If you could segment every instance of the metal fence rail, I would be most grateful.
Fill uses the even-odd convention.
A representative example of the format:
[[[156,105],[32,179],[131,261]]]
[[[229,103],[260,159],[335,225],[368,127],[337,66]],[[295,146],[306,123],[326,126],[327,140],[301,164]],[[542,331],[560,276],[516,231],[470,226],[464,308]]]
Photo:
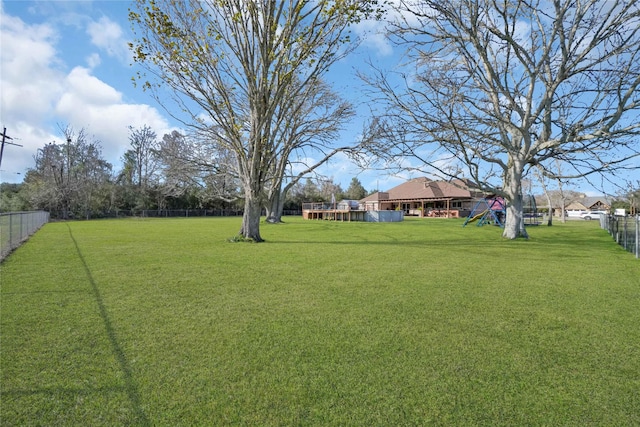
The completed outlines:
[[[606,229],[616,242],[630,252],[634,253],[636,258],[640,258],[640,215],[635,216],[620,216],[602,215],[600,221],[601,228]]]
[[[118,209],[107,211],[92,211],[86,212],[82,215],[70,215],[67,219],[74,219],[82,220],[95,219],[139,217],[149,218],[172,217],[218,217],[243,216],[243,209],[151,209],[147,210],[135,209],[128,210],[124,209]],[[283,216],[302,216],[302,210],[283,210]],[[50,220],[63,219],[64,217],[63,212],[59,211],[50,211]],[[266,212],[262,210],[262,216]]]
[[[0,260],[2,260],[12,251],[18,247],[34,233],[49,221],[49,213],[42,211],[35,211],[33,212],[22,212],[0,213]]]

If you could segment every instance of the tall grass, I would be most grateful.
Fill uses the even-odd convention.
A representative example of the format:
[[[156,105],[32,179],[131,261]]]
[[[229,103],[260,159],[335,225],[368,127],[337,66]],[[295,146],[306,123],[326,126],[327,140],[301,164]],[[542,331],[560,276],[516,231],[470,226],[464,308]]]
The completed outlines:
[[[305,221],[294,217],[279,225],[262,225],[263,244],[227,243],[240,227],[239,218],[193,218],[189,219],[113,220],[48,224],[3,263],[1,299],[1,425],[467,425],[640,425],[640,264],[593,222],[577,222],[530,229],[530,241],[506,241],[497,227],[462,226],[457,220],[411,220],[390,224]]]

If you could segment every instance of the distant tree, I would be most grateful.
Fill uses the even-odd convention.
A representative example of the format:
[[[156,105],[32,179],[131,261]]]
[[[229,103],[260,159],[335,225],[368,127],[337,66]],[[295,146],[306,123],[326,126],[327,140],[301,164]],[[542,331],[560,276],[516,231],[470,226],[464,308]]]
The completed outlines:
[[[630,213],[630,205],[629,201],[625,198],[614,198],[611,203],[611,211],[614,212],[618,209],[624,209],[626,213]]]
[[[158,149],[159,147],[156,134],[148,125],[137,128],[129,127],[129,142],[131,148],[126,151],[122,158],[123,168],[119,175],[119,182],[124,186],[125,194],[129,194],[127,198],[132,206],[138,209],[146,209],[150,208],[151,201],[156,191],[158,164]]]
[[[12,212],[29,210],[29,202],[24,198],[23,189],[23,184],[9,183],[0,183],[0,212]]]
[[[468,175],[484,189],[502,195],[508,203],[503,238],[529,237],[524,226],[522,179],[532,167],[541,167],[551,179],[567,179],[601,173],[618,174],[637,167],[639,123],[637,117],[640,107],[638,88],[640,84],[640,20],[637,1],[518,0],[499,2],[488,0],[400,0],[398,9],[402,18],[392,29],[393,39],[408,48],[407,57],[413,68],[403,69],[401,75],[380,71],[378,76],[369,80],[383,95],[378,104],[387,111],[372,134],[379,134],[379,144],[372,138],[372,149],[385,157],[440,171],[445,176]],[[563,162],[565,174],[557,176],[552,166],[555,158]]]
[[[77,132],[68,126],[61,130],[66,142],[60,144],[53,142],[46,145],[37,151],[35,158],[35,168],[29,170],[24,178],[25,192],[28,196],[31,204],[34,208],[45,209],[54,212],[64,219],[68,219],[72,215],[79,217],[88,217],[92,211],[108,209],[110,202],[110,187],[112,166],[102,158],[101,146],[99,141],[89,138],[84,128]]]
[[[326,202],[330,202],[334,199],[338,203],[343,197],[343,190],[340,185],[334,182],[332,178],[327,178],[320,181],[320,188],[319,190],[322,200]]]
[[[549,217],[547,223],[548,227],[552,225],[553,218],[553,208],[558,207],[560,211],[559,215],[562,223],[566,222],[566,204],[585,195],[572,191],[566,191],[565,187],[569,183],[558,177],[562,176],[562,165],[559,159],[555,159],[553,162],[555,166],[554,174],[557,178],[551,179],[546,171],[538,165],[533,171],[533,175],[541,185],[549,210]],[[552,186],[558,187],[554,190]]]
[[[146,125],[140,128],[129,127],[130,132],[129,139],[135,161],[136,172],[135,176],[137,185],[142,188],[150,187],[149,186],[157,169],[158,158],[157,157],[158,143],[156,133],[148,126]]]
[[[300,196],[304,202],[318,202],[323,201],[323,197],[319,188],[315,181],[310,178],[307,178],[304,185],[303,184],[300,190]]]
[[[262,241],[259,230],[261,210],[264,206],[265,189],[274,176],[274,165],[288,155],[287,142],[279,139],[283,135],[279,112],[291,111],[291,107],[300,96],[305,97],[306,90],[317,85],[331,66],[345,56],[355,45],[349,43],[348,26],[365,14],[375,12],[376,0],[318,0],[311,2],[304,0],[199,0],[137,0],[135,10],[130,10],[130,19],[139,38],[131,45],[135,60],[157,78],[154,83],[140,76],[147,89],[155,90],[156,99],[163,105],[174,104],[186,115],[177,118],[208,138],[210,145],[223,147],[234,155],[245,204],[240,234],[247,239]]]
[[[192,150],[191,146],[186,140],[185,136],[175,130],[169,134],[165,134],[159,144],[157,152],[158,154],[159,172],[161,176],[161,192],[167,198],[178,199],[192,192],[196,186],[195,184],[198,174],[197,168],[186,160]]]
[[[122,168],[116,176],[117,194],[117,204],[119,208],[130,209],[138,207],[138,197],[139,193],[135,184],[135,175],[136,171],[135,158],[134,154],[132,150],[127,150],[120,159],[121,160]]]
[[[629,206],[629,213],[632,215],[636,215],[640,214],[640,181],[636,181],[635,183],[628,181],[627,184],[627,188],[624,197],[628,202]]]
[[[353,200],[360,200],[367,196],[367,191],[362,185],[360,181],[355,177],[353,177],[348,188],[345,193],[345,198]]]
[[[234,165],[234,159],[231,153],[223,147],[211,145],[209,141],[202,141],[197,136],[188,136],[175,131],[170,134],[164,135],[158,151],[162,176],[161,191],[168,197],[179,197],[188,191],[197,197],[201,206],[209,205],[218,201],[225,203],[234,203],[241,198],[240,186]]]
[[[540,185],[543,191],[544,196],[547,204],[547,226],[553,226],[553,221],[554,205],[551,196],[549,192],[548,184],[543,174],[537,170],[534,170],[533,173]]]
[[[298,211],[302,209],[302,204],[306,201],[302,189],[303,188],[302,179],[291,186],[287,193],[283,209],[286,210]]]

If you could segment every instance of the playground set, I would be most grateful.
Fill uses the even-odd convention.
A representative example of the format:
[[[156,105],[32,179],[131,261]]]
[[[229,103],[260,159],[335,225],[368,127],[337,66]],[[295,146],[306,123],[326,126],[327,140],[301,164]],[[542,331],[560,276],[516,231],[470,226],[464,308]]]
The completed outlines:
[[[477,201],[463,225],[463,227],[470,223],[476,222],[478,227],[487,224],[492,224],[497,226],[504,227],[504,222],[506,218],[506,205],[503,198],[495,195],[491,195]],[[539,225],[537,209],[535,199],[532,195],[526,195],[523,201],[523,211],[525,226],[530,225]]]

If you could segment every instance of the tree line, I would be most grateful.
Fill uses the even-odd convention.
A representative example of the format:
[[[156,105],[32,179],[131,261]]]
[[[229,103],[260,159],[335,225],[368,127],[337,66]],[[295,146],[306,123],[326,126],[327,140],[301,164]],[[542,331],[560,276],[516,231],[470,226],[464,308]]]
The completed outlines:
[[[101,143],[84,128],[77,131],[68,126],[61,129],[62,142],[51,142],[39,149],[34,157],[34,167],[28,170],[21,184],[2,183],[0,211],[46,210],[59,219],[87,219],[108,216],[117,211],[174,210],[189,210],[202,209],[241,212],[244,206],[243,195],[237,176],[223,167],[212,169],[186,159],[185,154],[194,150],[195,143],[186,136],[175,131],[160,138],[149,126],[129,129],[129,147],[121,158],[121,168],[117,170],[103,158]],[[330,177],[317,176],[296,182],[291,188],[282,206],[283,211],[299,211],[303,202],[329,202],[333,197],[359,200],[369,194],[355,176],[346,190]],[[226,159],[218,159],[221,166]]]
[[[243,212],[243,194],[236,176],[221,169],[200,168],[197,163],[186,161],[184,153],[194,151],[193,141],[176,131],[164,135],[160,140],[150,127],[129,128],[129,147],[121,159],[121,166],[118,171],[102,157],[101,143],[89,134],[88,129],[81,129],[77,132],[68,126],[61,129],[62,143],[51,142],[39,149],[34,159],[34,167],[28,170],[22,184],[2,183],[0,191],[0,212],[46,210],[52,213],[53,218],[66,219],[86,219],[110,216],[115,212],[130,212],[134,214],[152,210],[210,210],[228,212]],[[376,191],[367,191],[357,177],[352,178],[347,189],[343,188],[330,177],[317,176],[298,180],[287,194],[282,207],[283,212],[299,212],[304,202],[329,202],[333,199],[359,200]],[[561,209],[570,202],[585,197],[583,193],[558,185],[556,190],[540,173],[535,180],[525,182],[529,189],[537,183],[543,192],[536,195],[538,210],[546,212],[549,208]],[[640,212],[640,182],[630,183],[613,198],[612,208],[622,208],[632,214]],[[263,213],[268,212],[265,205]]]

